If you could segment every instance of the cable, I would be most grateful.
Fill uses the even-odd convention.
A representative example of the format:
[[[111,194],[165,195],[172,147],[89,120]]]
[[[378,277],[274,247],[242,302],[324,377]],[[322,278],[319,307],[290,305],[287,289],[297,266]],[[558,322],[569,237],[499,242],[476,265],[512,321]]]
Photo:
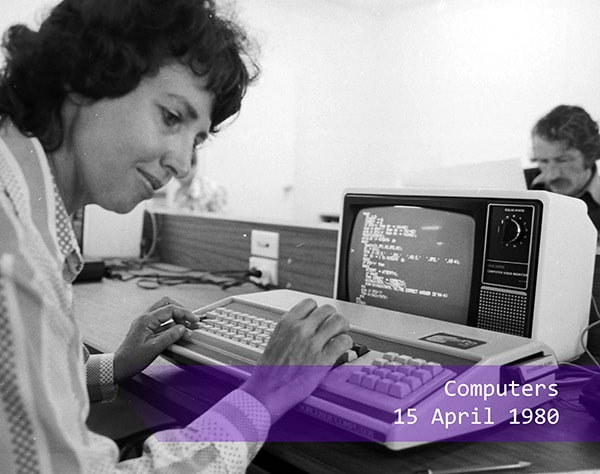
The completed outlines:
[[[597,321],[590,324],[583,330],[580,336],[580,342],[585,352],[594,364],[600,369],[600,363],[587,347],[585,341],[585,337],[588,332],[593,328],[600,325],[600,312],[598,308],[597,303],[592,295],[591,301],[592,303],[593,313],[596,317]]]
[[[582,384],[586,382],[593,376],[599,374],[598,370],[579,365],[569,362],[565,362],[559,365],[570,368],[568,370],[582,372],[586,375],[578,377],[570,376],[558,381],[560,385],[571,385]],[[591,300],[592,312],[593,315],[597,320],[587,326],[582,332],[580,336],[580,343],[584,351],[596,367],[600,369],[600,364],[596,358],[587,347],[585,343],[585,335],[593,328],[600,325],[600,312],[594,297],[592,296]]]
[[[127,281],[137,278],[136,285],[144,289],[154,289],[164,286],[174,286],[184,284],[213,284],[225,289],[240,285],[250,281],[250,277],[260,277],[262,272],[254,270],[225,270],[210,272],[194,269],[166,269],[160,265],[139,260],[116,260],[106,267],[105,277]]]
[[[592,323],[585,328],[582,332],[580,338],[581,343],[584,350],[594,364],[599,368],[600,368],[600,363],[587,347],[585,344],[585,335],[593,328],[600,325],[600,320],[599,320]]]
[[[592,300],[592,305],[594,309],[594,314],[599,321],[600,321],[600,312],[598,308],[597,304],[593,296],[592,295],[591,302]]]
[[[149,248],[139,259],[113,260],[105,261],[104,277],[126,281],[138,278],[136,284],[140,287],[146,289],[155,289],[161,286],[173,286],[183,284],[215,284],[225,289],[241,285],[247,282],[252,283],[258,287],[267,290],[277,288],[272,285],[265,285],[251,280],[251,276],[261,278],[262,272],[256,269],[232,270],[224,270],[208,272],[203,269],[167,269],[149,260],[156,251],[158,240],[158,227],[156,213],[146,210],[150,220],[151,234],[151,243]],[[143,270],[151,268],[159,271],[152,273],[148,273]]]
[[[215,276],[207,271],[199,275],[163,274],[155,273],[135,275],[138,279],[136,283],[139,287],[146,289],[155,289],[161,286],[175,286],[183,284],[213,284],[225,289],[244,282],[244,280]]]
[[[598,371],[582,366],[575,364],[571,362],[564,362],[558,365],[562,367],[566,367],[569,369],[576,371],[584,372],[586,375],[585,377],[581,377],[573,380],[581,380],[583,381],[588,378],[598,373]],[[572,383],[566,380],[575,376],[568,376],[570,377],[565,376],[561,381],[561,383]]]

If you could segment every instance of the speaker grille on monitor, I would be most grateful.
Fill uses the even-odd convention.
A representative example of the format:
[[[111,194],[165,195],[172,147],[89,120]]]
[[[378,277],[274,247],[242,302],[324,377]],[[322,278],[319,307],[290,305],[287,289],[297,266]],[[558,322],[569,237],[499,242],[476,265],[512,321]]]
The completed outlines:
[[[477,327],[484,329],[520,336],[528,336],[529,330],[527,326],[528,321],[527,314],[527,296],[524,294],[519,294],[511,292],[499,291],[482,288],[480,294]]]

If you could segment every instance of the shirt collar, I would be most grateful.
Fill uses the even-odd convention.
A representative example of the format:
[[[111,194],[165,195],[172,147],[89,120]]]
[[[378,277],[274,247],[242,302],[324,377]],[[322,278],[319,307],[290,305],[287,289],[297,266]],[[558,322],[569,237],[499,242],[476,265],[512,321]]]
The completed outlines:
[[[66,280],[70,282],[79,274],[83,267],[83,259],[76,239],[71,220],[68,214],[55,182],[53,181],[53,186],[55,206],[55,210],[56,232],[59,249],[64,258],[63,275]]]
[[[595,202],[600,205],[600,175],[598,175],[598,171],[596,166],[594,163],[592,170],[592,176],[587,184],[582,191],[577,197],[580,197],[586,193],[588,193]]]

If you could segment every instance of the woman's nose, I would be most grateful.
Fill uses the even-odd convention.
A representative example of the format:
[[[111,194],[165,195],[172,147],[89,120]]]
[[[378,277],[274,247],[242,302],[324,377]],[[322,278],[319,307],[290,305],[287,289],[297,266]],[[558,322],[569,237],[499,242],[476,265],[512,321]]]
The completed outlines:
[[[186,140],[186,142],[182,141],[175,143],[163,156],[160,163],[162,167],[166,169],[171,175],[177,179],[180,179],[186,176],[191,170],[193,153],[193,141],[190,141],[189,147]]]

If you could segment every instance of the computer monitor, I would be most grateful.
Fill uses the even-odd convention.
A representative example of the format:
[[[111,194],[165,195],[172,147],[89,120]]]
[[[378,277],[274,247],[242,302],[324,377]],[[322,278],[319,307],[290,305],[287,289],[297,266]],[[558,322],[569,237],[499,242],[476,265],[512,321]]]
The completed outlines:
[[[577,199],[543,191],[512,191],[403,188],[399,189],[355,189],[344,192],[339,235],[335,289],[337,299],[394,310],[405,313],[536,339],[549,345],[561,361],[572,360],[583,353],[580,337],[588,323],[596,248],[597,233],[587,214],[585,203]]]

